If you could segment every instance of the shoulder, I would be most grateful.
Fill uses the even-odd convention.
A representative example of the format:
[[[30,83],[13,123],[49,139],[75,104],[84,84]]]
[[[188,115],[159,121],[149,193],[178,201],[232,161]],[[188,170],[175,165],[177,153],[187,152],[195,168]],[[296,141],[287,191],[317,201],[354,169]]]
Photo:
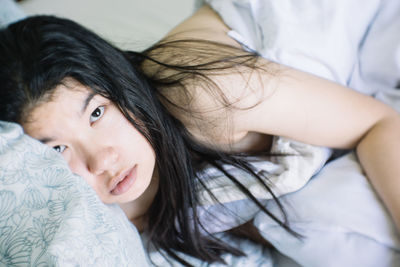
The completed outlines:
[[[235,46],[240,48],[240,45],[232,39],[227,36],[227,34],[231,29],[226,25],[218,14],[210,7],[208,5],[204,5],[204,6],[200,8],[191,16],[175,27],[166,35],[164,39],[182,39],[193,38],[213,41],[227,44]]]
[[[235,122],[236,118],[240,118],[241,111],[248,109],[257,104],[264,93],[260,85],[255,86],[256,82],[260,80],[258,68],[262,70],[265,66],[259,65],[259,58],[255,55],[244,51],[239,44],[227,35],[229,29],[215,12],[209,6],[204,6],[192,16],[173,29],[165,38],[148,51],[148,55],[152,58],[172,66],[168,67],[148,61],[144,64],[145,71],[151,78],[167,83],[159,89],[163,97],[162,101],[169,111],[184,124],[197,140],[229,150],[229,145],[241,142],[241,144],[247,143],[248,138],[247,131],[240,130]]]
[[[171,86],[164,88],[163,92],[167,108],[179,119],[198,140],[220,144],[234,144],[242,140],[252,132],[268,135],[282,136],[310,144],[340,148],[352,148],[373,124],[385,116],[392,115],[393,111],[383,104],[367,96],[362,95],[336,83],[252,55],[241,49],[240,45],[226,34],[230,30],[210,7],[204,6],[199,11],[176,27],[149,54],[157,59],[170,64],[171,68],[148,64],[149,75],[159,75],[160,80],[168,80],[170,76],[174,79]],[[191,112],[183,112],[173,106],[183,107]]]

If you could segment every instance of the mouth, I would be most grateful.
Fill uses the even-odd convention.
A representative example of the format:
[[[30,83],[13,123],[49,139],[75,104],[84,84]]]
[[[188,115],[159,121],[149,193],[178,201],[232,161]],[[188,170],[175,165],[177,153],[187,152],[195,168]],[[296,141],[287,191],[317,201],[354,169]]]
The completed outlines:
[[[121,174],[121,175],[116,178],[114,178],[112,182],[113,186],[111,188],[110,193],[113,195],[120,195],[128,191],[134,183],[136,179],[137,169],[137,165],[134,166],[134,167]]]

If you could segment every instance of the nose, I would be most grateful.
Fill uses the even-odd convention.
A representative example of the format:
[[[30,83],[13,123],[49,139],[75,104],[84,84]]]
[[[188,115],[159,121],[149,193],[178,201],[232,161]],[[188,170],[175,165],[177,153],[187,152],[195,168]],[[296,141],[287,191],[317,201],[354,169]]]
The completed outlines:
[[[113,165],[117,162],[118,158],[118,155],[116,151],[113,147],[104,147],[94,151],[89,155],[88,156],[87,163],[87,167],[90,172],[95,175],[99,175],[105,172],[111,172],[112,174],[113,169]]]

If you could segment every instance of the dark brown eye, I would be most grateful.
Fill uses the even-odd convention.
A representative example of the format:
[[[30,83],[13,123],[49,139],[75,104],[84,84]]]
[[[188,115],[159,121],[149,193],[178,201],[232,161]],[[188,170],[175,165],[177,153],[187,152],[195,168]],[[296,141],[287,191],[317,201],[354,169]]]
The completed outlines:
[[[101,118],[104,112],[104,106],[99,106],[101,107],[97,107],[92,113],[90,117],[90,123],[97,121],[100,117]]]
[[[56,145],[58,146],[54,146],[53,149],[60,153],[64,153],[63,152],[66,148],[66,146],[64,145]]]

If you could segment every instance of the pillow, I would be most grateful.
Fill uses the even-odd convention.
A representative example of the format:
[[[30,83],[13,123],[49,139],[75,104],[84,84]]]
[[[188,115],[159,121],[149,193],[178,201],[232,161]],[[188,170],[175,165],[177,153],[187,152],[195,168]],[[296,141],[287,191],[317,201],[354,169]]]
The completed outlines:
[[[137,231],[117,205],[105,205],[101,202],[92,188],[81,178],[71,173],[62,157],[56,152],[47,146],[23,134],[22,129],[19,125],[0,121],[0,266],[148,266],[141,241]]]
[[[22,1],[19,5],[25,13],[29,15],[42,14],[49,14],[71,19],[93,30],[101,36],[123,49],[132,50],[141,50],[150,46],[160,39],[177,24],[182,21],[192,13],[193,9],[193,0],[170,0],[166,1],[154,0],[121,0],[117,1],[99,0],[87,0],[83,1],[79,0],[58,1],[50,0],[36,0],[34,1]]]
[[[358,50],[363,41],[371,23],[380,7],[382,1],[376,0],[365,1],[361,0],[347,0],[343,1],[317,0],[298,1],[294,0],[279,1],[267,0],[203,0],[211,5],[219,14],[227,25],[242,37],[232,36],[247,47],[253,49],[269,60],[293,67],[343,84],[347,84],[357,62]],[[364,7],[363,12],[359,12],[360,6]]]
[[[400,262],[400,239],[393,222],[383,205],[364,175],[353,152],[334,161],[329,164],[301,190],[283,197],[282,201],[292,207],[289,211],[290,224],[293,229],[304,236],[304,239],[298,239],[289,234],[263,213],[256,215],[254,223],[268,241],[283,254],[291,258],[302,266],[387,266],[397,266]],[[275,214],[279,214],[278,209],[274,203],[269,202],[266,207]]]
[[[385,37],[396,36],[398,27],[393,17],[398,17],[398,1],[362,1],[358,0],[344,1],[315,1],[227,0],[206,0],[232,29],[231,36],[248,48],[255,50],[268,59],[347,85],[354,76],[354,70],[357,66],[361,71],[365,65],[359,65],[359,47],[363,46],[364,60],[367,47],[372,59],[377,58],[376,51],[364,42],[372,39],[381,44],[382,38],[375,33],[391,24],[390,31],[385,31]],[[263,213],[257,213],[254,223],[268,240],[282,253],[303,266],[398,266],[400,261],[399,250],[399,237],[390,217],[363,174],[354,154],[350,154],[326,165],[320,173],[303,188],[281,199],[294,207],[289,214],[293,213],[289,220],[293,229],[306,237],[302,241],[290,235]],[[383,47],[386,54],[394,58],[399,54],[396,45]],[[376,65],[371,59],[367,69],[372,72],[377,68],[385,70],[388,65]],[[270,200],[266,207],[279,215],[278,207]],[[372,93],[366,86],[357,88],[364,93]],[[393,67],[391,73],[396,73],[395,80],[400,77]],[[381,26],[375,27],[378,18]],[[360,6],[364,7],[361,15],[359,11]]]
[[[0,0],[0,28],[4,27],[10,23],[14,22],[25,17],[24,12],[20,9],[19,8],[13,0]]]

